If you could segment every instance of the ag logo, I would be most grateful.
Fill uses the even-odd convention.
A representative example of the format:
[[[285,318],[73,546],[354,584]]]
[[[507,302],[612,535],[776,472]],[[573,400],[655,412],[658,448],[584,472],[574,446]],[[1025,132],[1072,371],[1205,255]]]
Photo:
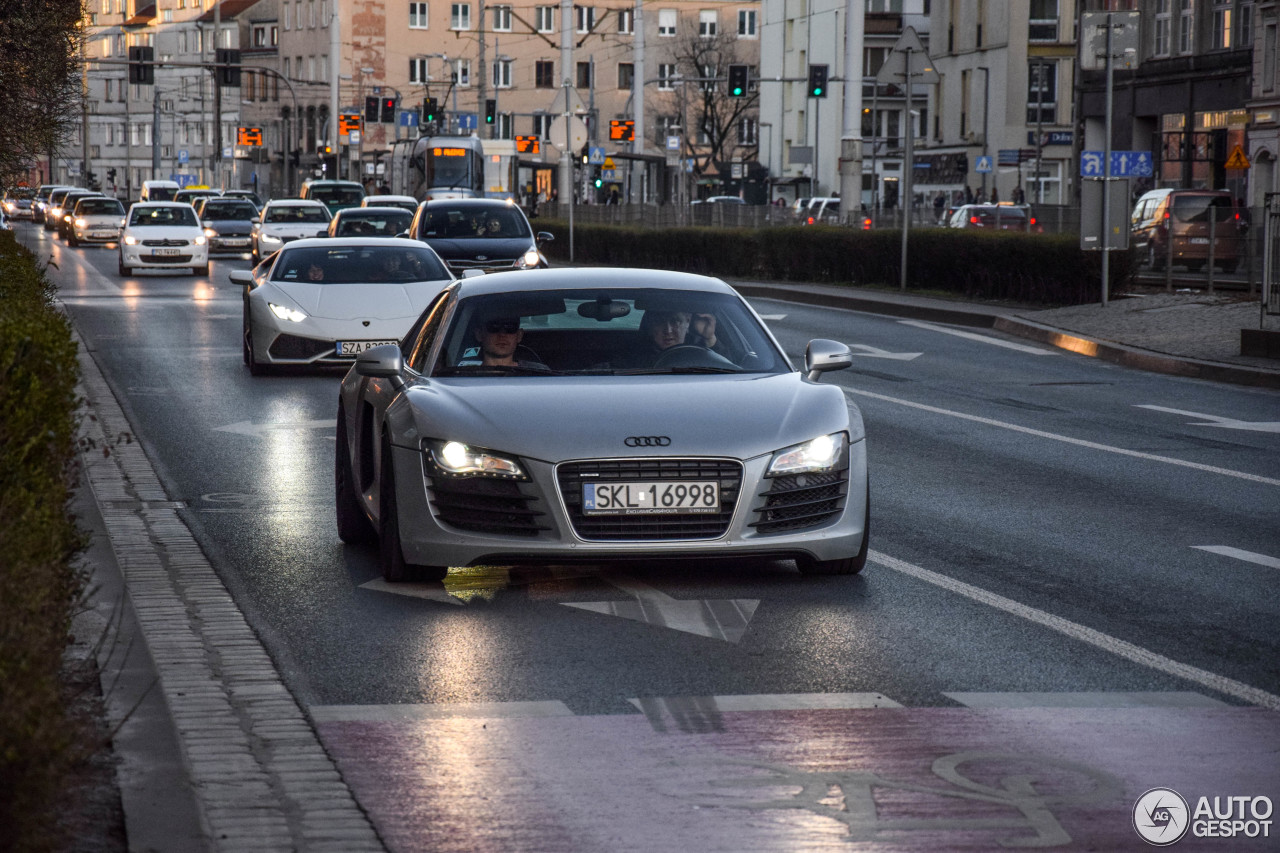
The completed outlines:
[[[629,447],[665,447],[670,445],[671,439],[665,436],[631,436],[624,439],[624,444]]]
[[[1153,788],[1142,795],[1135,804],[1133,814],[1133,824],[1135,829],[1144,840],[1155,846],[1168,846],[1180,840],[1188,829],[1190,816],[1186,801],[1177,792],[1167,788]]]

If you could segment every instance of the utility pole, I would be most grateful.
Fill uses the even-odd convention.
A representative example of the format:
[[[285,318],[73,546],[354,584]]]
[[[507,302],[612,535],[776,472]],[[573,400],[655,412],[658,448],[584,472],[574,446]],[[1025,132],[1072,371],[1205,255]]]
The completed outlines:
[[[573,260],[573,198],[572,129],[571,124],[572,102],[570,96],[570,89],[572,85],[573,41],[572,36],[573,14],[573,0],[561,0],[561,70],[564,94],[565,145],[562,154],[559,199],[560,203],[569,205],[570,239],[570,260]]]
[[[844,60],[842,94],[842,132],[839,167],[840,193],[844,218],[848,221],[856,215],[862,196],[862,176],[863,142],[861,134],[862,94],[861,60],[865,29],[865,3],[860,0],[846,0]]]
[[[478,32],[479,38],[477,80],[478,99],[477,104],[477,119],[485,113],[487,94],[486,44],[485,31],[485,13],[486,9],[484,0],[478,0]],[[494,140],[497,124],[496,117],[493,125],[489,127],[489,138]]]
[[[643,155],[646,141],[644,83],[646,78],[645,69],[645,34],[643,10],[643,0],[635,0],[635,13],[633,25],[635,30],[634,42],[635,46],[633,88],[633,100],[634,138],[632,142],[632,153]],[[642,204],[647,200],[647,184],[648,168],[644,161],[640,160],[641,185],[639,199]],[[634,172],[635,166],[633,161],[633,178],[630,185],[634,187]]]
[[[339,0],[330,0],[331,10],[329,23],[330,35],[330,101],[327,133],[328,137],[325,141],[330,145],[335,153],[335,172],[333,178],[338,179],[342,177],[341,159],[338,143],[338,117],[340,108],[339,97],[340,73],[342,54],[341,29],[341,17],[339,13]],[[348,163],[347,176],[351,171]]]

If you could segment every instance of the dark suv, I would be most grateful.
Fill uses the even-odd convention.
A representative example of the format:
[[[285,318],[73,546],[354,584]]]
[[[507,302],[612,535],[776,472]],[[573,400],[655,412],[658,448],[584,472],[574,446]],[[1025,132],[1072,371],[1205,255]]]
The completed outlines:
[[[547,232],[534,232],[520,207],[508,201],[492,199],[444,199],[430,201],[420,205],[409,227],[408,235],[429,244],[449,266],[453,273],[460,276],[467,269],[478,269],[489,272],[517,269],[545,268],[549,265],[539,249],[543,243],[553,240],[553,235]]]

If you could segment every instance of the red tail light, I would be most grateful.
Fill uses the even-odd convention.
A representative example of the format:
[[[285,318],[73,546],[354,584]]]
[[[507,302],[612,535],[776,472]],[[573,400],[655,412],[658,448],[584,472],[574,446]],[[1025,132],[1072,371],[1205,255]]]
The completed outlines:
[[[980,218],[976,216],[971,216],[970,220],[969,220],[971,224],[976,225],[981,225]]]
[[[809,217],[807,220],[807,224],[811,225],[815,223],[815,221],[814,217]]]
[[[871,230],[872,226],[872,221],[869,217],[863,219],[862,226],[863,230]]]
[[[1030,220],[1030,224],[1033,226],[1037,224],[1037,221],[1035,217],[1031,217]]]

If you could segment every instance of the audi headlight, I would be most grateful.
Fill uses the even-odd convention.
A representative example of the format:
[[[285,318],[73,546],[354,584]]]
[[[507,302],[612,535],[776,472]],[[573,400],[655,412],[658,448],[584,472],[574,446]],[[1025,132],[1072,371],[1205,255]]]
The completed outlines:
[[[292,308],[272,303],[268,303],[268,307],[275,316],[282,320],[287,320],[293,322],[301,322],[307,318],[307,314]]]
[[[535,268],[541,263],[541,257],[535,248],[529,248],[516,263],[517,268]]]
[[[766,476],[781,476],[829,471],[836,467],[842,459],[846,444],[846,435],[843,431],[813,439],[776,452],[766,472]]]
[[[425,449],[434,465],[443,473],[455,476],[475,476],[514,480],[527,480],[527,476],[518,462],[511,458],[480,448],[473,447],[457,441],[433,441],[425,443]]]
[[[130,246],[137,245],[138,240],[135,236],[130,234],[125,236],[124,239],[125,244]]]

